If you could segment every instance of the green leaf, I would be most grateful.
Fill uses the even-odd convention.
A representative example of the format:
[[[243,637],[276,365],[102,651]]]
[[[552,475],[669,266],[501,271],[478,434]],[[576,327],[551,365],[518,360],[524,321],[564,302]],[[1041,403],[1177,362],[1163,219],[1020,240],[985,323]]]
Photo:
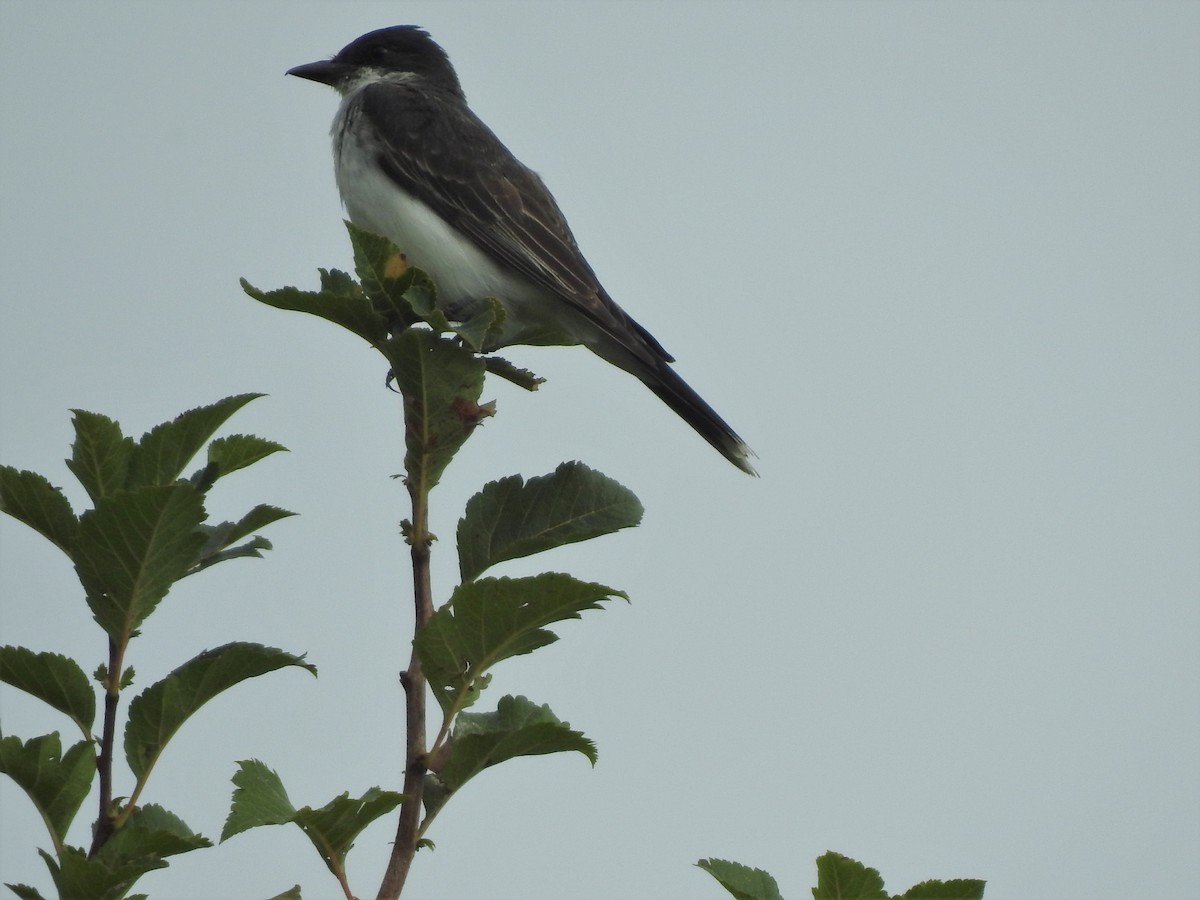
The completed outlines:
[[[148,487],[103,497],[81,517],[75,552],[76,568],[97,622],[117,643],[124,644],[175,583],[196,563],[206,537],[197,530],[205,517],[201,494],[187,483],[177,483],[169,486]]]
[[[269,900],[302,900],[301,889],[300,885],[298,884],[281,893],[276,895]]]
[[[544,627],[552,623],[578,617],[583,610],[599,609],[601,602],[616,596],[628,599],[624,593],[599,584],[581,582],[565,574],[545,573],[537,576],[515,579],[482,579],[457,586],[449,603],[433,615],[414,643],[429,684],[445,712],[469,706],[483,685],[479,683],[487,668],[508,657],[527,653],[558,639]]]
[[[452,793],[435,773],[427,772],[423,780],[424,784],[422,795],[422,802],[425,812],[424,824],[428,825],[441,809]]]
[[[72,457],[67,460],[68,467],[80,482],[94,502],[126,487],[130,459],[135,449],[133,439],[123,436],[118,423],[102,415],[74,408],[73,425],[77,436],[72,446]]]
[[[235,788],[231,803],[231,808],[220,838],[222,842],[235,835],[254,827],[282,824],[293,821],[297,811],[291,803],[279,775],[260,761],[254,759],[239,761],[239,769],[232,778]]]
[[[890,900],[879,872],[836,852],[830,851],[817,858],[818,883],[813,892],[814,900]]]
[[[122,900],[140,876],[151,870],[167,867],[167,863],[163,860],[150,857],[144,857],[114,868],[100,858],[89,859],[81,849],[67,846],[59,852],[57,860],[44,851],[38,850],[48,867],[60,898],[86,898],[90,900]]]
[[[525,369],[516,366],[504,358],[489,355],[485,360],[485,367],[487,371],[512,383],[528,391],[536,391],[546,380]]]
[[[193,574],[215,564],[236,558],[262,558],[261,551],[270,550],[273,546],[270,541],[258,535],[251,540],[239,545],[208,555],[203,555],[198,567],[187,574]]]
[[[271,550],[271,543],[258,535],[246,544],[230,548],[231,544],[276,521],[296,514],[289,511],[262,503],[251,510],[237,522],[223,522],[215,526],[201,526],[200,530],[208,537],[199,555],[199,561],[194,569],[186,573],[190,575],[219,562],[238,557],[248,557],[261,558],[260,550]]]
[[[8,888],[22,900],[46,900],[35,888],[27,885],[21,884],[4,883]]]
[[[247,536],[277,521],[297,515],[294,512],[267,504],[259,504],[254,507],[237,522],[230,535],[230,541],[235,541]]]
[[[423,321],[436,333],[443,334],[454,330],[454,326],[444,313],[439,309],[436,285],[424,271],[417,269],[409,269],[394,290],[402,290],[402,309],[416,316],[413,322]],[[371,235],[372,239],[383,240],[388,248],[395,248],[387,239]],[[387,303],[395,302],[388,298]],[[365,281],[364,289],[368,288]]]
[[[427,491],[434,487],[454,455],[482,419],[492,414],[492,408],[478,404],[484,380],[484,364],[476,355],[452,342],[423,329],[408,329],[388,343],[386,351],[399,389],[404,399],[407,451],[404,466],[410,480]]]
[[[777,883],[773,877],[763,870],[748,867],[738,863],[714,858],[698,860],[696,865],[708,872],[733,896],[739,900],[782,900]]]
[[[146,486],[162,486],[170,484],[179,478],[185,467],[224,422],[241,408],[263,394],[248,393],[229,397],[210,405],[189,410],[169,421],[156,426],[144,435],[131,456],[127,487],[134,489]]]
[[[25,648],[13,646],[0,647],[0,680],[34,696],[71,718],[80,728],[85,738],[89,737],[95,714],[95,694],[85,673],[73,660],[63,655],[47,652],[36,653]]]
[[[328,270],[319,268],[321,290],[335,295],[347,297],[356,296],[362,298],[363,294],[361,287],[348,273],[335,269]]]
[[[458,523],[458,541],[461,578],[467,582],[498,562],[522,557],[566,544],[585,540],[637,525],[641,521],[643,507],[634,494],[614,480],[578,462],[562,463],[554,473],[524,481],[518,474],[487,485],[468,502],[463,518]]]
[[[334,273],[342,278],[326,273],[321,273],[326,288],[319,292],[309,292],[290,287],[264,292],[251,285],[243,278],[240,282],[243,289],[250,297],[275,308],[303,312],[320,317],[343,327],[374,345],[380,345],[386,340],[391,326],[388,319],[375,310],[357,285],[342,273]]]
[[[320,809],[305,807],[298,810],[293,807],[277,774],[256,759],[239,762],[240,769],[233,779],[236,786],[230,813],[222,833],[222,840],[253,827],[294,822],[303,830],[334,875],[344,874],[345,858],[359,833],[373,821],[391,811],[403,801],[404,795],[372,788],[357,799],[350,799],[347,791]]]
[[[25,791],[42,817],[53,840],[56,850],[60,850],[67,831],[77,811],[89,792],[96,769],[95,751],[90,741],[81,741],[62,753],[60,735],[56,732],[31,739],[24,744],[15,736],[0,738],[0,772],[6,774]]]
[[[431,305],[437,290],[427,275],[410,267],[403,252],[387,238],[359,228],[346,219],[345,224],[352,246],[356,272],[363,292],[376,310],[391,320],[407,325],[416,322],[420,313],[414,310],[406,294],[417,285],[419,294],[425,294]]]
[[[504,696],[493,713],[462,713],[455,719],[455,730],[447,761],[437,774],[448,790],[455,791],[485,768],[515,757],[573,751],[580,752],[595,764],[597,757],[595,745],[580,732],[571,730],[567,723],[560,721],[546,705],[538,706],[524,697]]]
[[[452,326],[452,330],[474,351],[481,352],[492,342],[488,339],[500,336],[507,313],[500,301],[495,298],[489,297],[484,299],[478,312],[466,321]]]
[[[372,822],[396,808],[404,799],[404,795],[396,792],[384,791],[376,787],[366,791],[360,798],[351,799],[347,791],[319,809],[304,807],[298,810],[294,820],[314,845],[330,870],[336,875],[344,873],[346,857],[358,835]]]
[[[926,881],[914,886],[900,896],[899,900],[982,900],[984,895],[985,881],[976,879],[957,879],[945,881],[933,880]]]
[[[52,486],[46,478],[35,472],[15,469],[8,466],[0,466],[0,510],[25,524],[45,537],[70,556],[72,551],[79,522],[61,489]]]
[[[208,464],[216,466],[222,476],[251,465],[277,452],[287,452],[287,448],[276,442],[257,437],[253,435],[238,434],[215,439],[209,445],[207,454]]]
[[[185,823],[172,813],[155,804],[147,804],[136,809],[126,822],[115,832],[101,848],[96,858],[114,869],[146,859],[160,860],[169,856],[213,846],[210,840],[193,832]]]
[[[124,742],[127,762],[135,777],[143,781],[170,739],[188,718],[216,695],[242,681],[288,666],[299,666],[316,674],[316,667],[303,662],[303,658],[276,649],[248,643],[231,643],[199,654],[147,689],[131,702]]]

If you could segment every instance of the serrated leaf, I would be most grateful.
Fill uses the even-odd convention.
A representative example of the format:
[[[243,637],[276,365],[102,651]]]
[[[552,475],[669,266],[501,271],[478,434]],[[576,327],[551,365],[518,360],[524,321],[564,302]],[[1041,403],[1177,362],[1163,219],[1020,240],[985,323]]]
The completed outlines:
[[[76,813],[89,792],[96,769],[95,751],[90,741],[77,742],[63,754],[59,734],[55,732],[22,742],[15,736],[0,738],[0,772],[6,774],[25,791],[43,819],[57,849],[61,847],[67,831]]]
[[[191,575],[219,562],[238,557],[248,557],[261,558],[260,550],[268,550],[272,548],[271,542],[257,535],[251,541],[236,547],[230,547],[233,543],[274,522],[295,515],[290,511],[269,505],[261,504],[252,509],[237,522],[223,522],[215,526],[201,526],[200,531],[208,537],[200,552],[197,565],[186,574]]]
[[[457,586],[449,603],[433,615],[414,643],[428,681],[444,712],[469,705],[478,691],[476,683],[492,665],[508,657],[527,653],[558,638],[544,628],[552,623],[578,617],[583,610],[599,609],[602,601],[615,597],[627,598],[624,593],[600,584],[581,582],[565,574],[545,573],[537,576],[515,579],[482,579]]]
[[[155,804],[148,804],[136,809],[126,822],[104,843],[95,858],[115,870],[131,865],[135,866],[147,861],[158,862],[170,856],[213,846],[210,840],[195,833],[174,814]]]
[[[222,476],[254,464],[270,455],[279,452],[287,452],[287,448],[281,444],[252,435],[238,434],[218,438],[210,442],[207,453],[208,464],[217,466]]]
[[[294,512],[268,504],[259,504],[254,507],[235,523],[229,538],[230,542],[239,540],[277,521],[297,515]]]
[[[130,705],[124,743],[127,761],[132,772],[141,781],[147,775],[170,739],[188,718],[213,697],[241,681],[289,666],[298,666],[316,674],[316,667],[303,662],[303,658],[276,649],[248,643],[231,643],[199,654],[141,693]]]
[[[346,857],[358,835],[372,822],[396,808],[405,799],[403,794],[371,788],[359,798],[351,799],[347,791],[319,809],[304,807],[298,810],[294,819],[316,848],[329,869],[336,875],[344,874]]]
[[[79,727],[85,738],[89,737],[95,714],[95,695],[86,674],[73,660],[61,654],[46,652],[36,653],[25,648],[13,646],[0,647],[0,680],[34,696],[71,718]]]
[[[293,821],[297,811],[290,801],[279,775],[260,761],[252,759],[238,762],[239,769],[232,778],[235,788],[232,798],[230,811],[220,837],[222,842],[235,835],[254,827],[282,824]]]
[[[830,851],[817,858],[818,884],[813,890],[814,900],[889,900],[889,896],[884,889],[884,884],[879,872],[841,854]]]
[[[484,359],[487,371],[512,383],[530,392],[537,390],[546,380],[530,371],[516,366],[504,358],[493,356],[489,356]]]
[[[462,323],[452,325],[451,329],[475,352],[482,352],[489,345],[489,338],[499,335],[507,315],[503,306],[497,299],[488,297],[480,306],[479,311]]]
[[[61,490],[55,487],[43,476],[35,472],[0,465],[0,511],[9,515],[41,534],[70,556],[73,548],[78,522],[69,502]]]
[[[357,799],[350,799],[347,791],[320,809],[305,807],[297,810],[293,807],[278,775],[257,759],[239,762],[239,771],[232,777],[236,786],[229,816],[222,832],[222,841],[249,828],[293,822],[303,830],[334,875],[344,873],[345,858],[358,834],[374,820],[391,811],[403,801],[404,795],[372,788]]]
[[[212,842],[206,838],[193,832],[181,819],[157,804],[147,804],[136,809],[126,822],[108,839],[95,857],[114,869],[148,858],[158,860],[174,855],[212,846]]]
[[[410,309],[416,316],[418,321],[424,321],[435,333],[442,334],[451,331],[455,331],[455,327],[438,306],[438,294],[436,286],[428,274],[419,269],[413,268],[408,272],[403,289],[403,298],[404,306],[400,312],[404,316]],[[416,324],[403,317],[402,322],[408,324]],[[393,333],[397,333],[398,329],[394,329]]]
[[[696,865],[708,872],[733,896],[739,900],[782,900],[777,883],[773,877],[761,869],[751,868],[738,863],[714,858],[698,860]]]
[[[319,267],[320,285],[322,290],[341,296],[362,296],[361,288],[348,273],[335,269],[327,270]]]
[[[409,266],[403,252],[387,238],[362,229],[347,220],[345,224],[352,247],[356,273],[363,292],[376,310],[392,321],[407,325],[417,321],[420,314],[413,309],[406,295],[418,280],[422,291],[432,297],[436,294],[431,281],[424,273],[416,274],[416,270]]]
[[[491,713],[462,713],[455,719],[455,730],[447,760],[438,773],[439,778],[449,791],[455,791],[485,768],[515,757],[573,751],[581,753],[595,765],[597,757],[595,745],[580,732],[571,730],[568,723],[560,721],[546,705],[539,706],[522,696],[504,696],[499,702],[496,711]]]
[[[375,310],[356,285],[335,280],[338,290],[323,290],[319,292],[309,292],[290,287],[264,292],[241,279],[240,283],[245,293],[264,304],[280,309],[304,312],[327,320],[348,330],[374,345],[378,345],[386,340],[390,327],[388,319]]]
[[[929,880],[914,886],[900,896],[897,900],[982,900],[984,895],[985,881],[976,879],[956,879],[947,881]]]
[[[72,445],[72,457],[65,462],[94,502],[125,488],[130,460],[135,448],[133,440],[123,435],[118,423],[102,415],[75,408],[72,423],[77,437]]]
[[[101,627],[117,642],[123,645],[169,590],[196,562],[206,537],[196,529],[205,518],[201,494],[188,484],[178,483],[169,486],[146,487],[101,498],[93,509],[82,515],[74,554],[77,572],[86,590],[88,604]]]
[[[188,410],[169,421],[159,424],[146,433],[138,443],[130,459],[127,487],[133,489],[148,486],[162,486],[170,484],[179,478],[185,467],[224,422],[241,408],[263,394],[249,393],[228,397],[213,404]]]
[[[638,525],[644,508],[632,492],[614,480],[578,462],[562,463],[554,473],[524,481],[517,474],[488,484],[468,502],[457,532],[461,578],[468,582],[496,563],[526,556],[556,547],[593,538]]]
[[[35,888],[22,884],[4,883],[8,888],[22,900],[46,900]]]
[[[120,900],[125,897],[137,879],[147,872],[168,866],[165,860],[147,857],[114,868],[99,858],[89,858],[81,849],[73,847],[63,847],[56,859],[42,850],[38,851],[48,867],[60,898],[86,898],[90,900]]]
[[[212,553],[204,553],[196,568],[190,571],[188,575],[195,574],[199,571],[221,562],[236,558],[262,558],[261,551],[273,549],[270,541],[260,536],[256,536],[248,542]]]
[[[301,888],[299,884],[281,893],[274,896],[269,900],[302,900]]]
[[[405,468],[410,480],[427,491],[434,487],[454,455],[481,420],[492,413],[491,409],[478,403],[484,380],[484,362],[469,351],[424,329],[407,329],[387,344],[386,350],[398,388],[404,399],[406,442]]]

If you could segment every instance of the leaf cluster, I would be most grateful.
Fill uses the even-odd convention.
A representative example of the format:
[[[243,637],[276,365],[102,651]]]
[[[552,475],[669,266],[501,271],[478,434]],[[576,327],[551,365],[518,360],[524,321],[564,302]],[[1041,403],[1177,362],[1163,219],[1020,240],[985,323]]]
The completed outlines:
[[[389,241],[346,222],[353,250],[357,281],[344,271],[321,269],[319,291],[305,291],[291,286],[264,292],[243,279],[242,288],[250,297],[275,308],[309,313],[338,325],[361,337],[388,360],[390,372],[405,403],[406,474],[426,491],[436,485],[453,456],[483,419],[495,413],[491,404],[479,404],[485,370],[532,391],[544,380],[500,358],[479,354],[492,346],[504,327],[505,309],[495,298],[485,301],[478,312],[466,322],[452,322],[438,306],[436,286],[423,271],[408,266],[403,253]]]
[[[243,394],[190,410],[157,426],[137,440],[124,435],[117,421],[93,412],[73,410],[75,437],[67,464],[93,505],[77,515],[64,493],[41,474],[0,465],[0,510],[32,528],[59,548],[73,564],[91,613],[107,637],[108,657],[95,671],[103,699],[104,723],[96,735],[97,693],[79,664],[62,654],[13,646],[0,646],[0,680],[37,698],[67,717],[82,737],[64,750],[58,731],[24,741],[15,736],[0,737],[0,770],[25,791],[44,821],[54,852],[40,851],[60,897],[123,898],[144,873],[165,866],[169,856],[212,845],[162,806],[137,804],[153,767],[173,735],[206,701],[243,680],[290,665],[316,671],[297,656],[257,644],[235,643],[204,651],[140,693],[130,705],[124,732],[125,758],[135,783],[127,801],[112,798],[117,711],[121,693],[134,683],[134,670],[124,664],[129,644],[175,583],[212,565],[239,557],[258,557],[272,545],[255,532],[293,513],[260,503],[237,519],[210,525],[205,507],[206,494],[221,478],[286,448],[253,435],[212,436],[232,414],[259,395]],[[90,851],[67,844],[67,832],[98,777],[100,782],[100,807]],[[183,471],[207,443],[204,464],[185,476]],[[33,887],[9,885],[20,897],[39,897]]]
[[[239,769],[233,778],[235,789],[230,814],[221,835],[221,841],[254,827],[290,823],[299,826],[343,888],[348,891],[345,863],[347,855],[359,833],[372,822],[394,809],[404,798],[402,794],[372,788],[356,799],[351,799],[347,791],[317,810],[307,806],[297,810],[292,804],[278,775],[258,759],[239,762]],[[298,887],[295,896],[299,897]]]
[[[414,641],[414,672],[422,692],[427,682],[443,716],[434,741],[405,766],[427,772],[414,795],[383,792],[374,787],[355,802],[347,794],[319,809],[292,807],[278,776],[259,761],[242,762],[224,838],[258,825],[290,823],[300,825],[346,892],[345,858],[354,836],[390,802],[422,807],[425,813],[413,841],[425,845],[424,833],[449,798],[483,770],[515,757],[574,751],[596,763],[596,745],[548,709],[522,696],[503,696],[492,712],[469,711],[491,680],[490,669],[506,659],[531,652],[558,640],[550,627],[626,594],[616,589],[553,572],[524,578],[481,577],[495,565],[637,525],[643,510],[627,488],[579,463],[566,463],[550,474],[526,480],[515,475],[488,484],[468,502],[457,529],[460,582],[446,602],[419,619]],[[469,321],[453,323],[439,307],[436,286],[421,271],[407,267],[403,255],[389,241],[348,225],[358,280],[336,270],[321,270],[319,292],[289,288],[264,292],[242,281],[247,294],[271,306],[314,314],[354,332],[384,356],[403,400],[406,442],[405,475],[414,510],[404,530],[416,558],[424,558],[432,538],[424,527],[428,495],[478,422],[495,412],[493,405],[479,403],[486,371],[533,391],[542,380],[489,354],[503,328],[505,312],[500,302],[484,301]]]
[[[404,675],[410,726],[404,793],[372,787],[355,798],[346,791],[320,807],[293,805],[279,775],[258,759],[240,761],[222,841],[256,827],[291,823],[301,830],[351,900],[346,858],[365,827],[400,807],[400,822],[382,897],[398,897],[409,864],[435,818],[454,795],[484,770],[514,758],[574,751],[596,764],[596,745],[550,709],[523,696],[502,696],[491,711],[475,710],[497,664],[557,642],[553,627],[627,594],[556,571],[518,578],[487,574],[494,566],[639,524],[643,507],[627,488],[580,463],[565,463],[551,473],[527,479],[514,475],[489,483],[468,501],[456,530],[460,583],[440,607],[428,595],[428,498],[455,455],[495,405],[479,402],[487,371],[534,391],[542,380],[487,352],[502,344],[506,311],[495,299],[481,302],[467,321],[453,322],[439,306],[436,286],[388,241],[348,225],[358,280],[338,270],[321,270],[319,292],[287,288],[265,292],[241,282],[249,296],[274,307],[311,313],[352,331],[384,356],[404,406],[405,474],[414,512],[402,529],[413,552],[417,611],[412,663]],[[80,665],[59,653],[0,646],[0,680],[38,698],[70,720],[83,738],[65,748],[57,732],[28,739],[0,736],[0,769],[27,793],[46,826],[54,852],[39,849],[60,898],[124,900],[144,873],[167,866],[168,857],[212,845],[162,806],[137,802],[170,739],[201,706],[239,682],[288,666],[317,671],[301,657],[257,644],[231,643],[198,654],[137,695],[128,706],[122,749],[134,786],[128,798],[113,798],[116,715],[121,694],[135,682],[125,658],[131,641],[177,581],[231,558],[257,557],[271,545],[256,532],[292,513],[261,503],[235,520],[210,525],[205,506],[208,491],[223,477],[285,448],[249,434],[212,439],[227,418],[258,395],[244,394],[186,412],[133,440],[106,416],[76,409],[70,468],[93,504],[78,516],[63,492],[39,474],[0,466],[0,509],[52,541],[73,563],[93,617],[107,635],[108,659],[97,668],[104,719],[96,735],[96,693]],[[968,879],[924,882],[899,895],[889,895],[878,872],[832,851],[819,858],[815,900],[979,900],[985,883]],[[722,859],[697,862],[738,900],[783,900],[770,874]],[[90,850],[67,844],[67,831],[98,777],[100,802]],[[431,691],[442,717],[435,738],[425,746],[425,690]],[[42,900],[36,889],[10,883],[17,897]],[[207,443],[206,462],[186,476],[183,471]],[[300,900],[299,885],[279,893],[276,900]]]
[[[887,892],[879,872],[841,854],[829,851],[817,859],[818,884],[812,890],[814,900],[983,900],[985,882],[977,879],[927,880],[910,888],[902,894],[894,895]],[[725,860],[709,858],[698,861],[696,865],[708,872],[737,900],[783,900],[775,879],[765,871]]]

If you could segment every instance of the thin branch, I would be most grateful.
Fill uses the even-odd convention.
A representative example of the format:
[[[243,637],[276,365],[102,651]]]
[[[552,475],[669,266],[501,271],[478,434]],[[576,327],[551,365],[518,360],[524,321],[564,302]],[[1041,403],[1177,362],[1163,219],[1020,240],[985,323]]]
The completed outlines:
[[[402,803],[396,838],[377,900],[398,900],[417,849],[425,774],[427,770],[426,737],[426,681],[415,646],[415,640],[434,613],[430,575],[430,551],[431,537],[428,531],[428,489],[423,479],[410,474],[409,489],[414,514],[409,535],[413,568],[415,620],[414,627],[414,647],[408,670],[400,675],[406,696],[406,760],[403,790],[406,799]]]
[[[88,856],[94,856],[112,835],[115,829],[115,818],[112,813],[112,774],[116,724],[123,660],[123,649],[110,636],[107,676],[105,680],[104,715],[100,752],[97,759],[99,787],[99,812],[93,831],[93,840]]]

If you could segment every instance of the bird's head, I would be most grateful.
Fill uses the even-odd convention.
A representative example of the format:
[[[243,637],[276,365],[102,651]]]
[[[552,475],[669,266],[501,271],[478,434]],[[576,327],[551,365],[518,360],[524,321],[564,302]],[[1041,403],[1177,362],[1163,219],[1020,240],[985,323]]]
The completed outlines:
[[[372,31],[354,40],[330,59],[301,65],[288,70],[288,74],[329,85],[345,95],[364,83],[395,75],[406,75],[419,77],[462,98],[463,94],[459,81],[446,53],[424,30],[416,26],[402,25]]]

